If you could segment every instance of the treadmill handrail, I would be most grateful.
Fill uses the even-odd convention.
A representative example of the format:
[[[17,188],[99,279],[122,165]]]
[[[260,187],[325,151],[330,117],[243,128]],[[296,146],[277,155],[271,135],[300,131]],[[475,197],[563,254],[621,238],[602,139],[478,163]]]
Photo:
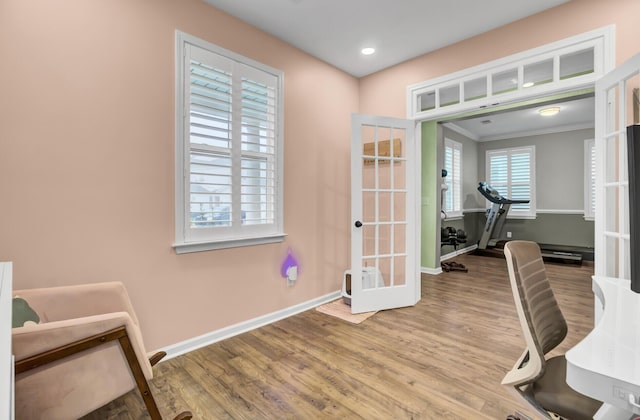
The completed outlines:
[[[478,191],[487,199],[492,202],[498,204],[528,204],[531,200],[514,200],[508,199],[502,196],[494,189],[485,182],[480,182],[478,187]],[[493,192],[496,195],[492,195]]]

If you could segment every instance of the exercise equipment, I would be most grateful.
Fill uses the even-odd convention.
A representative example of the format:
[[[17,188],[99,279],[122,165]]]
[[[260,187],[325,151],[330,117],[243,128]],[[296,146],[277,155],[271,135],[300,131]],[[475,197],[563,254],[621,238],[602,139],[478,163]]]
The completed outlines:
[[[478,249],[485,249],[489,246],[495,246],[500,236],[510,208],[512,204],[528,204],[531,200],[512,200],[502,196],[500,193],[485,182],[479,182],[478,191],[493,204],[487,211],[487,218],[483,232],[478,245]]]
[[[478,191],[493,204],[487,211],[487,218],[482,236],[478,244],[478,248],[477,253],[481,255],[499,256],[503,257],[503,248],[506,241],[500,239],[501,234],[510,209],[512,204],[528,204],[530,200],[515,200],[509,199],[499,194],[500,193],[485,182],[479,182]],[[587,249],[576,247],[547,244],[538,244],[541,249],[544,261],[568,263],[581,265],[585,253],[594,252]]]
[[[467,236],[465,231],[461,229],[456,230],[455,228],[451,227],[441,227],[441,247],[449,245],[454,247],[456,251],[459,245],[467,242]]]

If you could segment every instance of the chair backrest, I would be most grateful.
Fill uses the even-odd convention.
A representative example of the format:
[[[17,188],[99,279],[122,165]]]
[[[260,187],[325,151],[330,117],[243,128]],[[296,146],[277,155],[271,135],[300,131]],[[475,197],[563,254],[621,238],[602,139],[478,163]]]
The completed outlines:
[[[550,286],[539,246],[535,242],[525,241],[510,241],[505,246],[504,250],[508,268],[511,286],[519,318],[527,346],[528,354],[529,374],[521,378],[523,384],[534,381],[544,374],[545,359],[544,355],[560,344],[567,334],[567,323],[558,305]]]

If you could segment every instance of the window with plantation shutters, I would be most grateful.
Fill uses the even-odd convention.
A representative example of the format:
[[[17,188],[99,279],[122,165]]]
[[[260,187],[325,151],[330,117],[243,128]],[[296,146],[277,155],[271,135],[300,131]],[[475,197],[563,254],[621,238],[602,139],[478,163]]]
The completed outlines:
[[[447,218],[462,217],[462,171],[461,167],[462,161],[462,144],[449,139],[445,139],[444,167],[448,175],[444,178],[444,182],[447,187],[445,193],[444,208]]]
[[[595,200],[596,188],[595,184],[596,180],[596,159],[595,142],[594,138],[589,140],[585,140],[585,186],[584,195],[585,199],[584,210],[584,218],[587,220],[595,220]]]
[[[503,196],[513,200],[530,200],[529,204],[512,204],[508,217],[535,217],[536,213],[535,198],[535,147],[529,147],[490,150],[486,152],[487,182]]]
[[[281,241],[284,235],[282,231],[282,73],[276,70],[186,34],[177,32],[177,68],[176,213],[176,251],[180,253]]]

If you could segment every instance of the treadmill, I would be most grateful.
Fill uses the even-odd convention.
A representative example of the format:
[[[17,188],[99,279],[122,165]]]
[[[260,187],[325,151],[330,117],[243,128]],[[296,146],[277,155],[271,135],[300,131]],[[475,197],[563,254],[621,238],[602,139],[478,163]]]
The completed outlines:
[[[483,250],[489,246],[493,247],[496,246],[497,241],[501,234],[507,215],[512,204],[528,204],[531,200],[511,200],[500,195],[499,192],[490,186],[485,182],[479,182],[478,191],[488,200],[493,204],[487,211],[487,219],[482,236],[477,247]]]
[[[487,211],[487,219],[482,236],[478,244],[478,248],[481,254],[489,247],[494,248],[498,243],[500,237],[510,208],[512,204],[528,204],[531,200],[512,200],[500,195],[499,192],[490,186],[485,182],[479,182],[478,191],[488,200],[493,204]],[[583,258],[582,253],[577,253],[569,247],[539,244],[543,258],[547,261],[570,263],[581,265]]]

